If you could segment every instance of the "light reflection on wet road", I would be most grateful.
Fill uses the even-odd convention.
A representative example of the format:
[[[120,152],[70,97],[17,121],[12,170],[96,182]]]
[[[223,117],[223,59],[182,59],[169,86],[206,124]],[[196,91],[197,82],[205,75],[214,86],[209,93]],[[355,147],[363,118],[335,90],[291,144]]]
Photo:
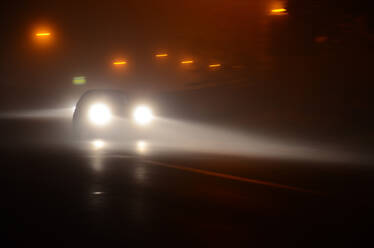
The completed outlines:
[[[73,242],[91,245],[145,244],[150,245],[154,242],[162,242],[169,245],[175,242],[187,245],[244,246],[250,244],[266,246],[274,245],[280,240],[302,245],[306,237],[312,237],[318,243],[326,238],[325,232],[332,234],[328,238],[340,235],[342,231],[349,233],[348,239],[356,237],[351,225],[358,216],[352,217],[352,205],[346,204],[359,198],[350,187],[358,182],[351,177],[338,174],[332,166],[330,172],[325,165],[308,164],[300,162],[272,161],[234,157],[186,153],[172,156],[163,156],[146,153],[143,144],[138,153],[122,152],[115,150],[107,150],[100,146],[92,146],[87,150],[35,148],[31,150],[23,149],[23,156],[18,156],[17,150],[10,150],[2,156],[1,181],[5,200],[2,205],[5,223],[9,226],[7,238],[13,239],[20,233],[26,238],[16,241],[22,243],[27,240],[38,241],[40,236],[44,236],[44,242]],[[300,188],[326,192],[331,195],[326,196],[295,190]],[[362,206],[360,217],[371,204],[356,201],[355,207]],[[360,190],[369,179],[361,177],[356,189]],[[262,182],[276,183],[286,187],[275,187]],[[343,226],[337,223],[343,218],[347,221]]]

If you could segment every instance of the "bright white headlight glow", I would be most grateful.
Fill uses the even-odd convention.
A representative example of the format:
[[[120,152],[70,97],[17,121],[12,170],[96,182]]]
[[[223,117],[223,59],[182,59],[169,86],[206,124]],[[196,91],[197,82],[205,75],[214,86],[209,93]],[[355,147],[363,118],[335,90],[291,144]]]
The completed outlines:
[[[137,107],[136,107],[133,113],[133,117],[136,123],[140,124],[141,125],[145,125],[151,122],[153,118],[152,110],[149,107],[145,106],[139,106]]]
[[[111,120],[112,116],[110,109],[107,105],[100,103],[96,103],[91,106],[89,110],[89,118],[92,123],[100,126],[105,125]]]
[[[93,148],[96,150],[102,149],[105,145],[105,142],[101,140],[94,140],[93,142],[92,140],[92,144],[91,142]]]
[[[144,153],[147,149],[147,143],[144,141],[138,141],[136,144],[137,151],[141,153]]]

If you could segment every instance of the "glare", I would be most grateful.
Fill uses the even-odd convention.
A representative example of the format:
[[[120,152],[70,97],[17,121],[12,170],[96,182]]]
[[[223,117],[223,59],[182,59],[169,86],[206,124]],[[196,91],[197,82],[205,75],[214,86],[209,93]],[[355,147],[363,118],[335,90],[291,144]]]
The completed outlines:
[[[212,68],[216,68],[221,66],[221,64],[210,64],[209,67]]]
[[[99,150],[105,147],[105,142],[101,140],[96,140],[92,141],[92,146],[95,150]]]
[[[286,9],[282,8],[278,9],[273,9],[272,11],[273,13],[277,13],[286,12]]]
[[[92,123],[100,126],[105,125],[111,121],[112,115],[110,109],[107,105],[101,103],[97,103],[97,104],[92,105],[89,110],[89,118]]]
[[[152,144],[152,150],[164,151],[168,153],[179,152],[192,152],[250,157],[271,158],[302,160],[339,162],[356,161],[356,154],[343,151],[343,152],[328,145],[313,146],[289,139],[285,140],[271,136],[261,135],[249,131],[223,128],[218,126],[210,125],[206,123],[190,122],[184,119],[180,120],[165,118],[157,116],[157,128],[153,128],[151,134],[147,139],[148,147],[145,149],[149,150],[149,145]]]
[[[192,60],[185,60],[180,62],[182,63],[180,64],[191,64],[195,62]]]
[[[43,32],[45,33],[36,33],[36,36],[39,37],[46,36],[48,36],[52,35],[48,32]]]
[[[128,63],[126,61],[120,60],[122,61],[117,61],[113,62],[113,65],[124,65]]]
[[[137,151],[141,153],[143,153],[147,150],[147,146],[148,146],[146,142],[144,141],[138,141],[136,145]]]
[[[156,54],[155,57],[159,58],[163,57],[167,57],[169,55],[166,53],[162,53],[164,54]]]
[[[98,149],[93,147],[93,148],[96,152],[96,154],[95,155],[91,157],[91,164],[93,171],[99,173],[103,171],[104,167],[104,156],[98,151],[99,147]],[[92,142],[92,146],[93,144],[95,142]],[[96,191],[95,189],[94,193]]]
[[[145,125],[151,122],[153,118],[152,110],[149,107],[145,106],[140,106],[136,107],[133,113],[133,117],[136,123],[141,125]]]
[[[272,9],[271,12],[271,14],[276,15],[286,15],[287,13],[287,9],[283,8],[275,8],[277,9]]]
[[[75,106],[71,107],[72,114],[73,112],[74,114],[76,107],[76,106]]]

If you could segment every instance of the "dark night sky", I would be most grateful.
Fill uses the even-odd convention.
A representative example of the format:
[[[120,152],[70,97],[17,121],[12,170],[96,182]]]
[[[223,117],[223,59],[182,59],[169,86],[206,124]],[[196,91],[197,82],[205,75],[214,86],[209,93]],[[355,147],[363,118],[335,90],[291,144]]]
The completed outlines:
[[[2,25],[3,33],[2,47],[4,54],[2,61],[3,82],[2,87],[6,90],[14,90],[15,94],[31,95],[40,92],[57,93],[63,91],[65,95],[72,89],[71,80],[73,76],[84,75],[89,79],[87,87],[124,87],[131,90],[162,89],[183,89],[189,84],[209,81],[209,76],[206,71],[207,64],[217,62],[227,65],[226,71],[221,73],[222,77],[214,77],[211,79],[222,78],[231,80],[235,76],[230,69],[233,65],[258,67],[258,63],[265,60],[266,48],[264,44],[269,1],[170,1],[58,1],[54,2],[46,1],[20,2],[3,5]],[[50,47],[38,47],[30,37],[34,28],[46,23],[54,32],[54,39]],[[129,60],[128,70],[124,73],[113,72],[111,61],[117,57],[123,57]],[[160,66],[151,59],[155,51],[167,51],[170,55],[166,64]],[[181,71],[178,64],[179,59],[191,57],[197,62],[193,70]]]
[[[347,1],[313,1],[292,1],[288,4],[274,4],[282,1],[270,0],[257,1],[251,0],[231,1],[227,0],[185,1],[167,1],[31,1],[3,4],[2,8],[3,50],[6,54],[1,57],[5,83],[14,84],[13,80],[25,85],[24,79],[32,80],[35,87],[53,79],[53,85],[66,85],[64,76],[70,80],[73,75],[85,75],[95,81],[107,81],[131,84],[131,80],[144,81],[145,86],[152,84],[151,79],[164,80],[156,73],[160,72],[152,60],[152,55],[155,51],[164,50],[169,52],[175,65],[180,58],[191,56],[200,63],[197,69],[208,63],[217,61],[229,65],[244,65],[251,74],[264,67],[274,66],[274,61],[286,55],[303,56],[310,56],[314,48],[313,39],[318,36],[335,35],[334,39],[339,40],[344,27],[339,26],[356,21],[348,15],[365,16],[359,8]],[[38,48],[29,37],[34,27],[44,23],[48,24],[54,32],[55,40],[49,48]],[[116,57],[124,57],[129,59],[131,66],[127,77],[115,77],[110,68],[111,60]],[[268,16],[270,8],[289,4],[290,14],[287,18]],[[184,75],[177,77],[178,81],[188,78],[179,84],[183,87],[184,83],[199,80],[203,77],[199,71],[198,75]],[[175,75],[177,70],[168,64],[168,76]],[[166,82],[167,87],[173,87],[173,82]],[[335,2],[341,3],[341,7],[336,7]],[[317,17],[309,12],[319,13]]]

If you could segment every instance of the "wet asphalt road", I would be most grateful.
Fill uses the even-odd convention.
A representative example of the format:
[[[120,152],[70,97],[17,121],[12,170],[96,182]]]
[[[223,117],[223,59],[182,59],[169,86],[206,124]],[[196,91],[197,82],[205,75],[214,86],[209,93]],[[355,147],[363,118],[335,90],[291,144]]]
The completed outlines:
[[[373,199],[373,172],[370,166],[347,165],[339,164],[232,157],[213,154],[197,154],[190,153],[142,155],[130,152],[82,150],[66,145],[22,145],[16,144],[7,146],[2,145],[0,161],[1,203],[2,240],[14,246],[61,246],[66,247],[157,246],[253,247],[290,246],[314,247],[323,245],[352,247],[371,240]]]

